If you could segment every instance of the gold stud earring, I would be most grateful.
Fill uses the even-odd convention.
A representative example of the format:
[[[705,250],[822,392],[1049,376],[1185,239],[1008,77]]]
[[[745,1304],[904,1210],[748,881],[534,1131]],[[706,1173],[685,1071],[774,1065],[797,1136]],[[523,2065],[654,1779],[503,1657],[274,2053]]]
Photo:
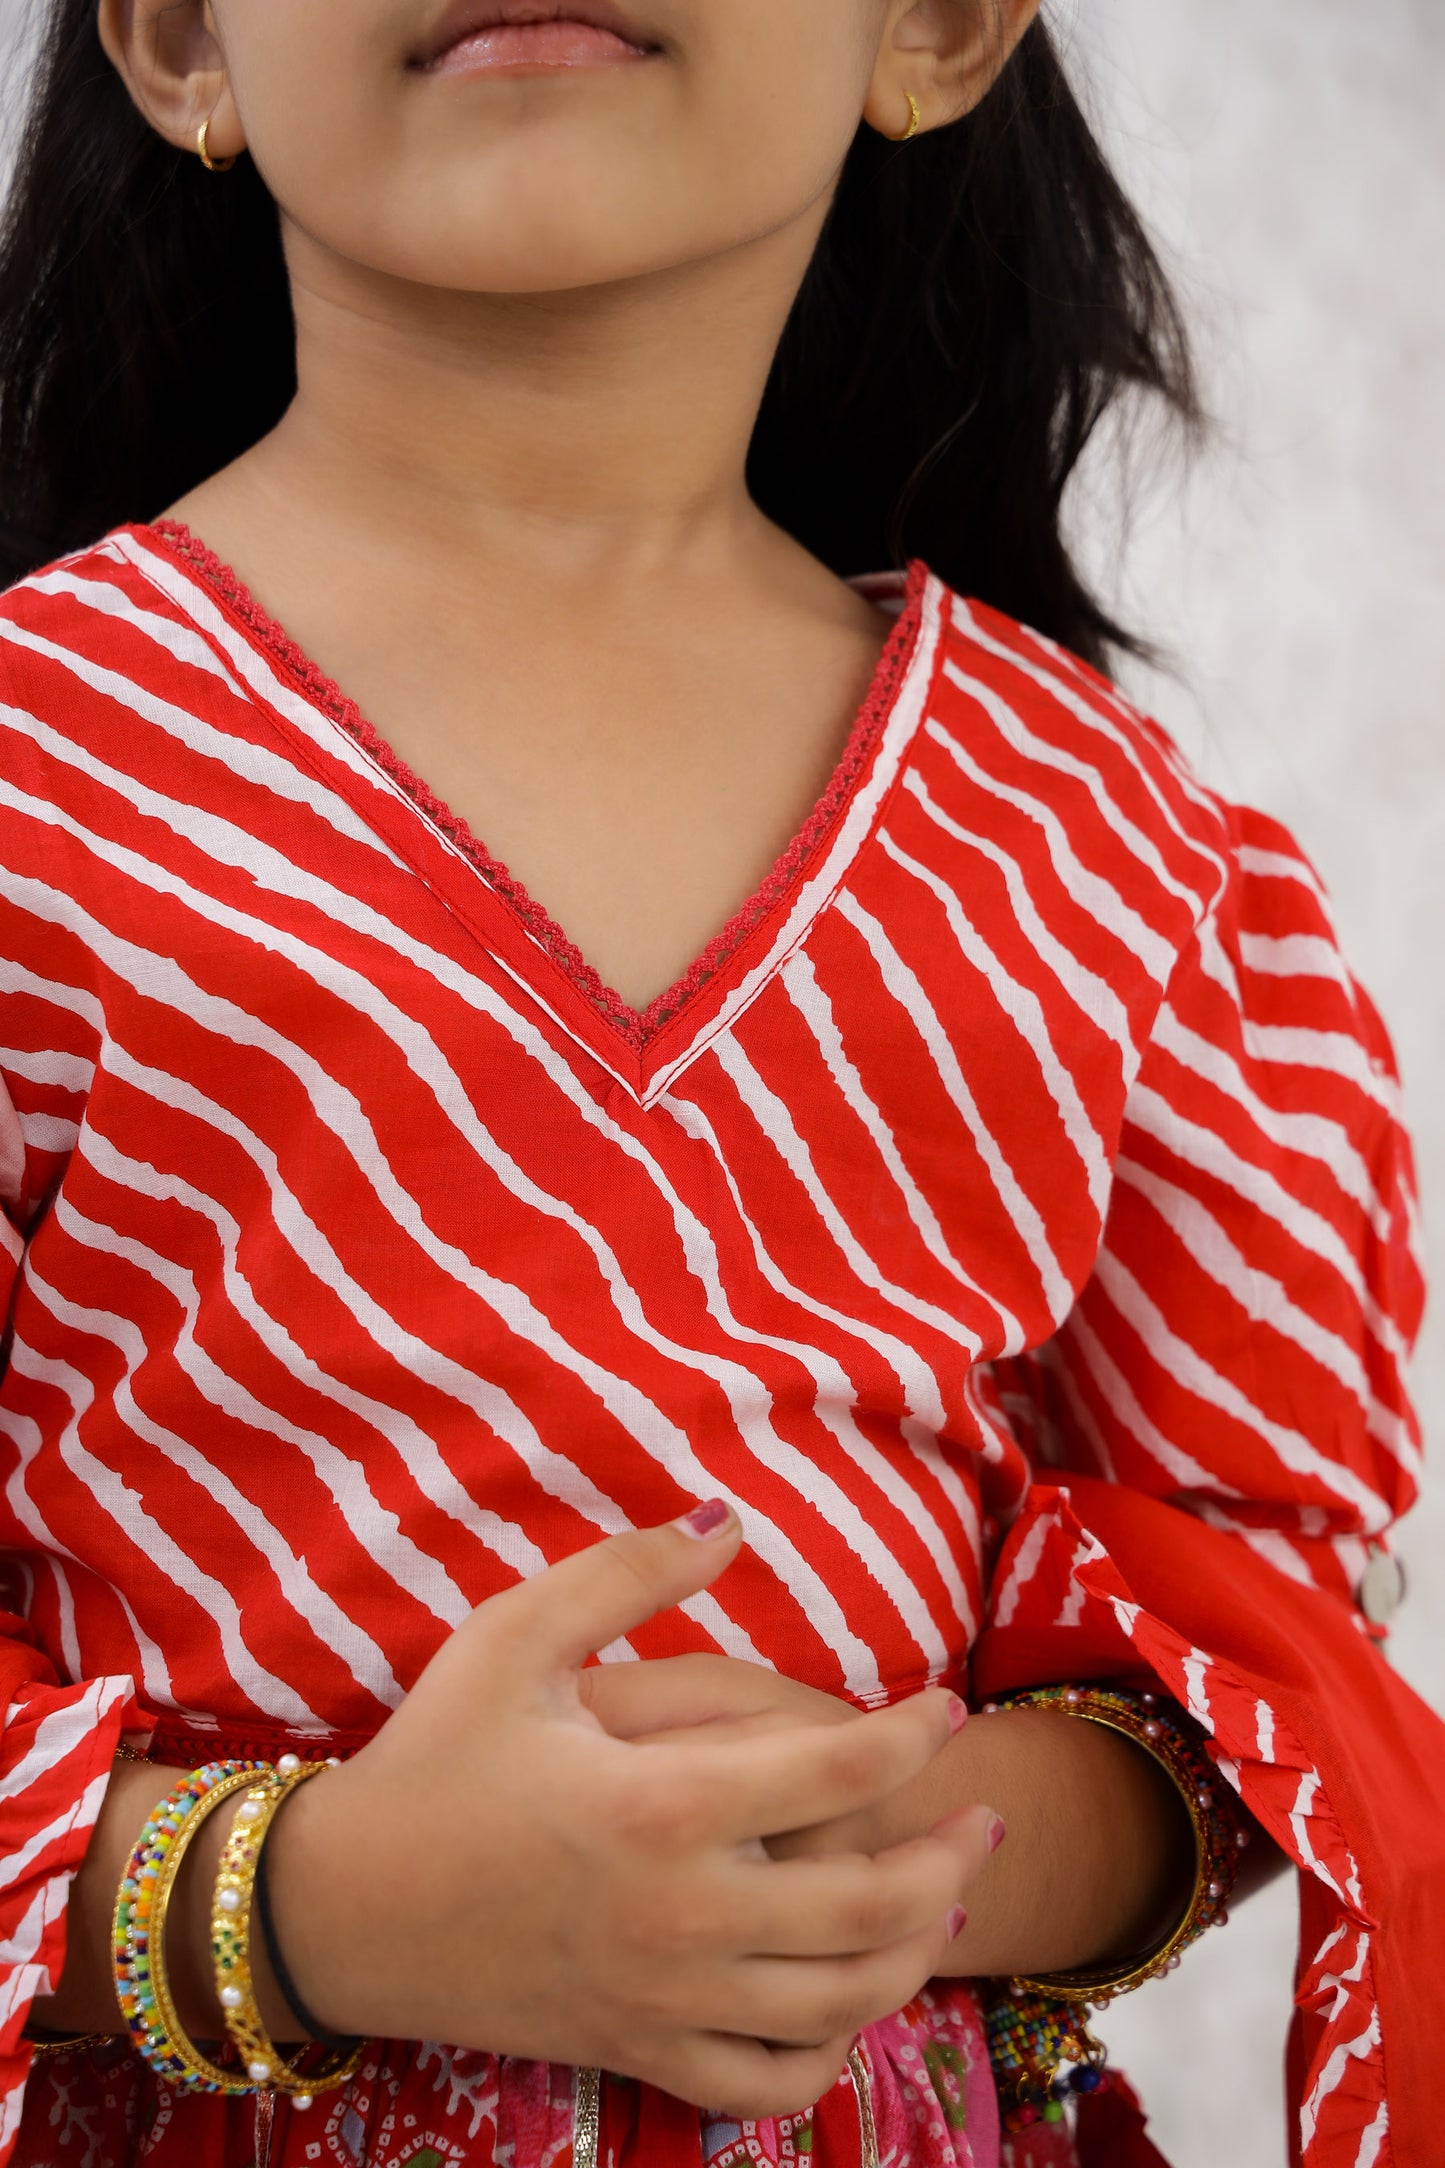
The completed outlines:
[[[905,92],[910,108],[910,121],[906,130],[901,134],[889,137],[888,140],[899,143],[909,142],[918,134],[921,122],[921,110],[918,100],[911,92]]]
[[[207,172],[223,173],[232,169],[236,163],[236,156],[217,160],[211,158],[208,149],[209,119],[200,126],[197,136],[197,148],[200,159]]]

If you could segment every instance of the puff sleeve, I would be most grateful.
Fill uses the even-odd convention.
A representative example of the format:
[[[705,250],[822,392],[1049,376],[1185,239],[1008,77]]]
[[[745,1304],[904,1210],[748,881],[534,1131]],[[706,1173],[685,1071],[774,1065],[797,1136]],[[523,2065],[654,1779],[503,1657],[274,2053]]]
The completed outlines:
[[[1291,2056],[1298,2158],[1316,2168],[1423,2161],[1435,2145],[1434,2017],[1445,1997],[1445,1729],[1389,1669],[1358,1596],[1369,1572],[1388,1589],[1390,1530],[1415,1497],[1420,1439],[1403,1376],[1424,1303],[1415,1186],[1391,1049],[1374,1008],[1343,962],[1319,881],[1284,830],[1256,814],[1230,809],[1227,877],[1175,969],[1127,1100],[1106,1227],[1092,1273],[1060,1331],[1041,1351],[998,1368],[1000,1402],[1029,1453],[1036,1480],[997,1561],[988,1620],[975,1654],[975,1690],[985,1694],[1047,1679],[1152,1671],[1208,1731],[1220,1769],[1300,1870],[1302,1935]]]

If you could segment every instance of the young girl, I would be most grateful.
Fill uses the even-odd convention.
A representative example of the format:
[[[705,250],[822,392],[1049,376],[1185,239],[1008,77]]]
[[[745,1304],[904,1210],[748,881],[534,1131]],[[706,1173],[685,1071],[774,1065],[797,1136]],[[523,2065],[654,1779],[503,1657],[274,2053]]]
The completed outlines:
[[[1031,0],[53,0],[0,282],[0,1148],[5,1273],[1,2144],[25,2166],[537,2168],[797,2160],[942,2168],[1158,2160],[1087,2027],[1087,2004],[1155,1975],[1284,1855],[1302,1871],[1302,1944],[1291,2062],[1298,2153],[1321,2168],[1437,2159],[1434,2028],[1445,1934],[1444,1741],[1376,1648],[1399,1589],[1385,1536],[1412,1496],[1417,1442],[1400,1374],[1420,1312],[1410,1167],[1385,1033],[1337,954],[1319,884],[1285,833],[1209,794],[1102,673],[1126,637],[1084,588],[1059,536],[1060,497],[1095,424],[1130,384],[1193,411],[1180,327],[1150,249],[1092,142]]]

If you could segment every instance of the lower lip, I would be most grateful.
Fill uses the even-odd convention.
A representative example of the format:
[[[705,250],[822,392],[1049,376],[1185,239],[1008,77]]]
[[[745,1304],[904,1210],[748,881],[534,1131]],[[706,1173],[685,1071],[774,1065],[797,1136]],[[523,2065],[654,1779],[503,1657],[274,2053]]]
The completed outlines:
[[[457,75],[487,72],[589,68],[634,63],[650,58],[647,51],[600,27],[573,21],[558,20],[528,24],[498,25],[459,40],[429,64],[426,72],[436,75]]]

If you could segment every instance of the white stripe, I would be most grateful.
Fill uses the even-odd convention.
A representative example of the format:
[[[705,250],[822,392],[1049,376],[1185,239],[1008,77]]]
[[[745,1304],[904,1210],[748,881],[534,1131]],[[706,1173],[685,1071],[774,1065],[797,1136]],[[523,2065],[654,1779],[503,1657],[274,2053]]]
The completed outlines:
[[[1075,1081],[1054,1047],[1047,1017],[1037,995],[1007,972],[1002,962],[965,913],[957,897],[939,875],[904,851],[885,830],[878,835],[881,848],[895,863],[928,888],[940,905],[961,955],[987,982],[996,1002],[1030,1050],[1059,1115],[1060,1122],[1085,1171],[1090,1199],[1101,1221],[1107,1210],[1110,1182],[1107,1151],[1080,1097]]]
[[[967,1355],[978,1350],[977,1337],[967,1333],[957,1317],[889,1277],[855,1233],[817,1172],[816,1164],[793,1120],[791,1109],[769,1088],[739,1044],[732,1037],[717,1041],[713,1051],[720,1067],[734,1085],[739,1098],[806,1195],[819,1220],[861,1285],[884,1297],[891,1307],[942,1334],[948,1345]]]
[[[403,862],[348,802],[291,761],[240,736],[226,731],[82,654],[54,643],[0,616],[0,638],[55,663],[80,682],[199,755],[217,761],[231,775],[287,803],[307,807],[335,831],[399,867]],[[84,749],[31,712],[0,703],[0,725],[7,725],[59,757],[79,761]]]
[[[1302,858],[1242,842],[1237,849],[1237,861],[1242,872],[1255,878],[1287,880],[1304,887],[1323,912],[1329,917],[1330,906],[1327,894],[1311,867]]]
[[[1237,1302],[1253,1325],[1264,1324],[1298,1347],[1354,1398],[1367,1419],[1371,1433],[1414,1475],[1422,1459],[1410,1436],[1407,1419],[1375,1398],[1360,1352],[1293,1302],[1285,1284],[1249,1261],[1214,1215],[1194,1196],[1123,1155],[1115,1163],[1115,1179],[1140,1193],[1175,1235],[1204,1273]]]
[[[79,1130],[77,1122],[44,1113],[18,1111],[18,1120],[27,1149],[54,1155],[64,1155],[73,1152],[78,1138]]]
[[[971,1487],[963,1480],[948,1451],[940,1445],[940,1435],[947,1427],[947,1418],[936,1377],[909,1342],[884,1331],[866,1317],[837,1310],[787,1278],[765,1245],[747,1212],[737,1182],[712,1124],[696,1103],[670,1095],[662,1105],[684,1132],[711,1151],[767,1286],[807,1312],[873,1350],[893,1372],[903,1392],[909,1410],[900,1427],[913,1452],[924,1463],[960,1517],[971,1557],[980,1555],[978,1508]],[[856,1407],[856,1396],[850,1380],[845,1386],[851,1403]],[[829,1360],[815,1349],[811,1358],[821,1363]],[[920,1499],[912,1511],[927,1512]]]
[[[214,1199],[175,1174],[132,1160],[92,1130],[88,1134],[84,1158],[107,1180],[148,1197],[177,1201],[209,1220],[222,1250],[224,1289],[233,1308],[285,1370],[295,1378],[359,1418],[399,1457],[423,1497],[525,1576],[544,1570],[548,1561],[518,1524],[504,1521],[473,1498],[442,1457],[434,1439],[403,1408],[376,1399],[323,1369],[261,1304],[239,1265],[241,1224]],[[281,1181],[276,1161],[244,1126],[198,1094],[187,1097],[186,1110],[231,1134],[268,1178],[272,1199],[283,1191],[287,1201],[283,1216],[292,1227],[305,1227],[305,1242],[292,1247],[300,1262],[343,1295],[355,1321],[368,1298],[349,1279],[333,1250]],[[376,1342],[401,1361],[408,1374],[435,1384],[439,1357],[375,1308]],[[507,1409],[502,1419],[524,1429],[520,1447],[524,1459],[541,1441],[504,1394],[465,1372],[470,1391],[467,1404]],[[142,1091],[162,1080],[121,1054],[125,1079]],[[372,1538],[369,1524],[358,1533],[369,1549]]]
[[[1239,1498],[1242,1494],[1222,1481],[1217,1472],[1203,1467],[1186,1449],[1164,1435],[1144,1410],[1131,1382],[1123,1373],[1088,1322],[1082,1309],[1076,1309],[1064,1329],[1069,1346],[1076,1348],[1116,1423],[1152,1458],[1158,1467],[1183,1489]]]
[[[25,2012],[37,1998],[53,1996],[58,1984],[47,1965],[35,1962],[47,1932],[66,1911],[74,1871],[67,1868],[49,1877],[39,1885],[26,1910],[11,1933],[0,1937],[0,2026],[8,2026],[17,2014]]]
[[[929,721],[926,733],[949,754],[959,770],[984,792],[1020,811],[1041,830],[1047,842],[1051,864],[1072,902],[1134,954],[1157,985],[1165,986],[1177,963],[1179,955],[1173,944],[1147,923],[1111,882],[1087,867],[1079,859],[1065,823],[1049,801],[1002,782],[981,766],[957,738],[936,721]]]
[[[5,1500],[49,1569],[54,1582],[64,1663],[72,1679],[79,1679],[87,1668],[81,1658],[75,1623],[73,1597],[62,1560],[90,1570],[51,1530],[26,1490],[26,1477],[45,1441],[38,1424],[0,1401],[0,1435],[9,1437],[16,1452],[5,1481]],[[123,1613],[132,1633],[146,1701],[154,1708],[175,1708],[177,1704],[165,1656],[152,1637],[143,1630],[129,1597],[123,1590],[112,1585],[110,1591]]]
[[[996,867],[1002,875],[1015,922],[1040,961],[1084,1014],[1119,1047],[1125,1058],[1125,1082],[1130,1082],[1138,1063],[1138,1054],[1127,1008],[1114,987],[1054,935],[1040,914],[1019,863],[987,836],[961,826],[937,805],[922,780],[910,771],[902,784],[933,822],[949,836],[972,849]]]
[[[370,1635],[319,1585],[276,1528],[227,1475],[217,1455],[209,1458],[182,1436],[151,1418],[136,1402],[133,1381],[151,1352],[138,1328],[127,1318],[71,1302],[34,1273],[32,1291],[59,1324],[110,1342],[124,1358],[125,1370],[106,1396],[122,1424],[186,1474],[220,1511],[226,1514],[270,1567],[278,1592],[361,1686],[385,1706],[396,1707],[404,1695],[386,1656]],[[168,1287],[185,1312],[186,1322],[173,1347],[178,1365],[191,1378],[199,1394],[236,1419],[287,1437],[290,1426],[262,1425],[246,1412],[250,1395],[219,1393],[194,1348],[194,1328],[200,1310],[193,1280],[143,1248],[84,1218],[62,1197],[56,1206],[58,1221],[79,1247],[124,1259]],[[371,1493],[363,1470],[330,1447],[326,1456],[308,1454],[350,1529],[357,1517],[355,1503],[333,1470],[329,1479],[317,1461],[335,1460],[365,1500],[363,1535],[375,1524],[373,1556],[390,1576],[425,1604],[424,1577],[396,1571],[395,1553],[415,1550]],[[459,1594],[446,1610],[435,1598],[427,1607],[454,1626],[471,1611]]]
[[[92,1086],[95,1066],[92,1061],[60,1050],[28,1050],[5,1048],[0,1050],[0,1070],[43,1084],[77,1092],[88,1092]]]
[[[1035,1269],[1053,1322],[1057,1324],[1071,1308],[1075,1293],[1053,1252],[1042,1216],[1026,1193],[1002,1149],[986,1125],[942,1024],[915,973],[905,964],[879,923],[849,893],[839,899],[838,911],[859,932],[878,965],[885,987],[911,1020],[932,1059],[942,1087],[962,1119],[1008,1215]],[[1010,1354],[1020,1351],[1022,1340],[1009,1335],[999,1353]]]
[[[1087,1471],[1087,1463],[1080,1464],[1077,1449],[1069,1435],[1072,1430],[1088,1449],[1095,1471],[1107,1480],[1117,1482],[1119,1477],[1109,1444],[1082,1391],[1076,1366],[1069,1360],[1056,1338],[1037,1351],[1035,1358],[1042,1372],[1050,1379],[1065,1403],[1070,1419],[1069,1428],[1060,1432],[1061,1464],[1081,1472]],[[1076,1331],[1079,1321],[1077,1311],[1068,1332]]]
[[[1390,2125],[1388,2103],[1382,2099],[1369,2126],[1364,2130],[1353,2168],[1372,2168],[1379,2159]]]
[[[1325,1217],[1292,1195],[1273,1174],[1237,1154],[1217,1132],[1190,1121],[1152,1088],[1138,1083],[1129,1101],[1128,1116],[1133,1125],[1187,1164],[1220,1181],[1253,1208],[1267,1215],[1298,1245],[1334,1268],[1358,1303],[1369,1329],[1398,1364],[1409,1354],[1397,1324],[1381,1311],[1364,1277],[1363,1264]]]
[[[1263,1099],[1225,1048],[1206,1039],[1183,1022],[1167,1002],[1157,1016],[1152,1043],[1194,1075],[1218,1089],[1243,1109],[1256,1129],[1274,1145],[1326,1166],[1345,1195],[1367,1214],[1376,1237],[1383,1242],[1393,1240],[1393,1215],[1390,1203],[1380,1197],[1366,1161],[1343,1125],[1318,1113],[1273,1107]]]
[[[797,1011],[807,1025],[841,1097],[866,1131],[905,1203],[911,1221],[932,1257],[954,1278],[999,1317],[1007,1334],[1018,1333],[1019,1325],[956,1259],[946,1240],[934,1210],[910,1172],[896,1140],[849,1057],[831,1002],[819,983],[812,961],[805,951],[797,954],[782,968],[781,981]],[[972,1355],[980,1355],[983,1343],[976,1334],[964,1334]]]
[[[128,1701],[134,1693],[134,1681],[127,1675],[91,1678],[78,1688],[72,1698],[47,1713],[36,1726],[33,1735],[23,1754],[0,1776],[0,1802],[12,1801],[66,1759],[105,1719],[118,1702]],[[6,1713],[5,1726],[7,1730],[26,1713],[23,1702],[14,1702]]]
[[[992,1594],[989,1625],[1003,1629],[1012,1623],[1025,1590],[1036,1574],[1049,1538],[1058,1525],[1055,1517],[1041,1514],[1027,1530],[1016,1552],[1001,1588],[996,1586]]]
[[[1160,789],[1145,752],[1165,757],[1161,745],[1143,727],[1140,720],[1111,693],[1103,696],[1092,686],[1086,692],[1063,680],[1057,672],[1043,670],[987,633],[963,600],[955,601],[954,619],[985,652],[1001,659],[1033,681],[1077,721],[1115,746],[1127,759],[1135,775],[1180,843],[1210,866],[1215,876],[1215,899],[1228,886],[1229,870],[1226,855],[1186,828],[1169,796]],[[1166,763],[1191,804],[1206,814],[1221,846],[1226,846],[1224,819],[1218,800],[1196,781],[1176,755]],[[1117,724],[1109,719],[1109,709],[1122,720]],[[1102,804],[1102,772],[1096,769],[1099,779]],[[1155,873],[1164,871],[1161,858]]]
[[[124,588],[112,580],[97,580],[63,568],[30,575],[24,582],[25,592],[68,597],[95,614],[105,616],[143,635],[184,667],[195,668],[219,680],[240,697],[240,685],[191,623],[138,606]]]
[[[1319,1485],[1355,1508],[1365,1534],[1379,1533],[1395,1516],[1381,1495],[1346,1466],[1319,1451],[1305,1434],[1266,1415],[1231,1379],[1219,1371],[1176,1331],[1133,1273],[1106,1248],[1096,1261],[1095,1279],[1121,1316],[1130,1324],[1159,1368],[1189,1394],[1226,1414],[1268,1444],[1287,1471]]]
[[[1154,839],[1119,808],[1106,788],[1099,767],[1030,731],[1020,715],[995,688],[951,661],[944,666],[949,679],[984,711],[1010,746],[1037,767],[1065,775],[1084,786],[1105,825],[1166,894],[1187,905],[1196,924],[1213,902],[1215,890],[1205,894],[1179,879],[1168,867]]]
[[[295,1689],[255,1658],[247,1643],[240,1611],[227,1587],[185,1553],[166,1528],[147,1513],[142,1496],[87,1448],[80,1436],[80,1421],[96,1398],[92,1381],[66,1361],[42,1354],[17,1334],[12,1343],[11,1360],[18,1374],[49,1385],[70,1401],[71,1414],[54,1443],[64,1462],[116,1528],[167,1581],[190,1597],[214,1622],[230,1675],[264,1713],[286,1723],[317,1729],[326,1728]],[[41,1294],[51,1292],[40,1283]]]
[[[1282,978],[1325,979],[1340,987],[1353,1004],[1356,989],[1338,948],[1328,939],[1319,935],[1295,934],[1284,936],[1270,936],[1240,932],[1239,939],[1240,958],[1247,970],[1259,975]]]
[[[1320,2112],[1330,2097],[1344,2081],[1352,2062],[1373,2061],[1381,2039],[1378,2011],[1372,2006],[1368,2022],[1363,2031],[1350,2040],[1341,2042],[1333,2049],[1301,2109],[1301,2132],[1305,2150],[1312,2144]]]
[[[1195,1648],[1184,1661],[1182,1666],[1186,1689],[1185,1707],[1194,1721],[1212,1734],[1215,1727],[1207,1690],[1207,1675],[1212,1666],[1212,1659],[1205,1653]]]
[[[47,1824],[33,1831],[19,1844],[0,1854],[0,1889],[8,1888],[24,1879],[36,1861],[42,1857],[51,1844],[77,1831],[93,1827],[110,1780],[111,1770],[108,1766],[92,1778],[76,1800],[67,1802]]]

